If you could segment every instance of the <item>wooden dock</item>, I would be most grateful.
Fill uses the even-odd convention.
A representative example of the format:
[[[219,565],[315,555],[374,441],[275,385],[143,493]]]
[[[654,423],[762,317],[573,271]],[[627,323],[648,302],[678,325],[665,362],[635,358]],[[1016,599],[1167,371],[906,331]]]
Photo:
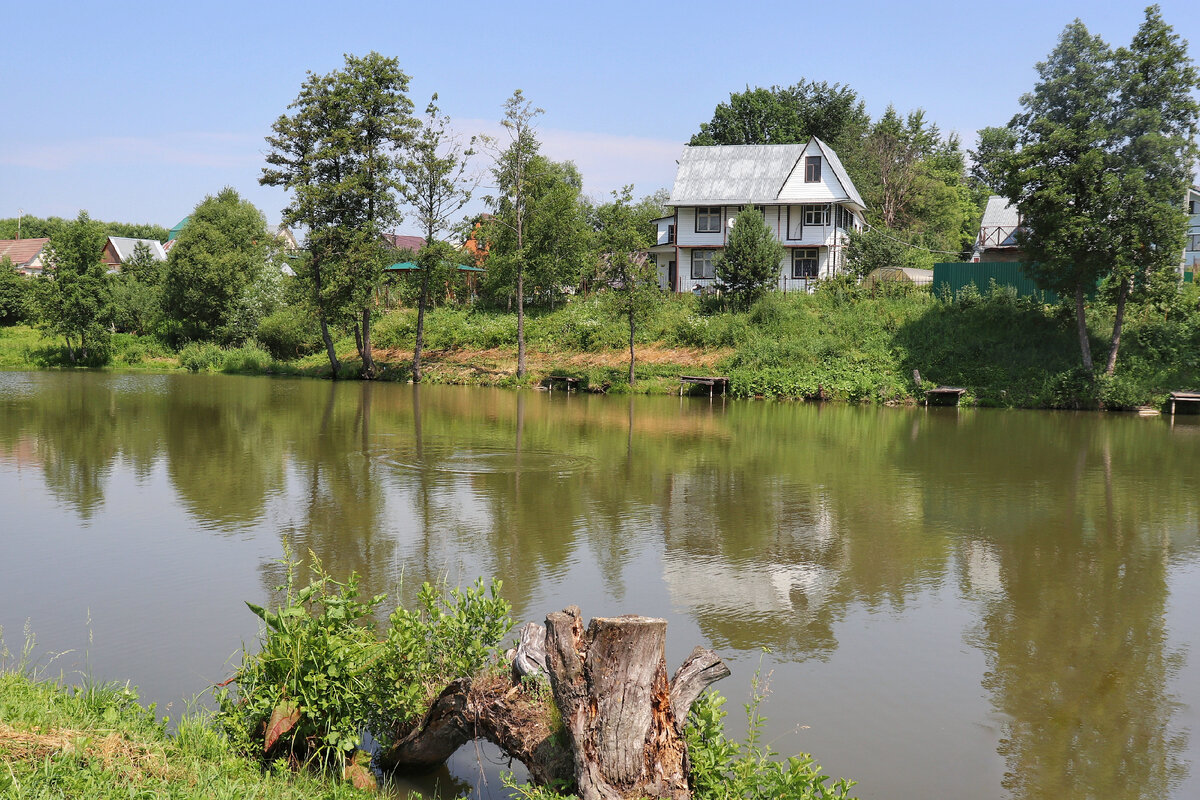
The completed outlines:
[[[1195,410],[1200,410],[1200,399],[1200,393],[1196,392],[1180,392],[1170,392],[1170,413],[1173,417],[1176,412],[1176,406],[1177,402]]]
[[[961,398],[967,391],[965,388],[943,386],[939,386],[925,391],[925,405],[952,405],[957,406]]]
[[[730,378],[722,376],[680,376],[680,396],[682,397],[685,386],[690,384],[695,385],[708,385],[710,392],[710,398],[714,397],[715,387],[719,385],[722,389],[722,397],[727,393]]]
[[[580,378],[562,375],[550,375],[543,380],[548,387],[550,392],[553,392],[554,388],[556,382],[562,384],[568,393],[573,390],[578,390],[578,385]]]

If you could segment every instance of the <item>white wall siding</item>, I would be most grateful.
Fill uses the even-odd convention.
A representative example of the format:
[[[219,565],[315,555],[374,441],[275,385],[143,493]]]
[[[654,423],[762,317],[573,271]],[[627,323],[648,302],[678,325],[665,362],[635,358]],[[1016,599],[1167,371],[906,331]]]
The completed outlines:
[[[811,143],[787,180],[778,196],[780,201],[803,202],[834,202],[848,200],[849,196],[835,176],[833,168],[822,155],[819,147],[815,143]],[[821,156],[821,178],[819,182],[809,183],[805,181],[806,158],[810,156]]]
[[[676,235],[678,242],[681,246],[704,245],[712,245],[721,246],[725,243],[724,232],[724,215],[722,222],[722,229],[711,233],[696,233],[696,212],[694,207],[681,207],[677,209],[678,215],[678,226],[676,230]]]

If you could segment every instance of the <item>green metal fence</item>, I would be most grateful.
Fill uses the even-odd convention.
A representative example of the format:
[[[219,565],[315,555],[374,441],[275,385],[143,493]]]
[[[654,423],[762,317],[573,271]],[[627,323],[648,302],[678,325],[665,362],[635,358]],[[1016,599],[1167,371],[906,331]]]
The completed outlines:
[[[1051,291],[1039,289],[1033,281],[1025,275],[1020,262],[955,262],[951,263],[935,263],[933,273],[933,280],[931,289],[935,296],[941,296],[943,292],[949,291],[951,297],[957,297],[959,291],[972,282],[981,293],[987,293],[993,281],[998,286],[1015,288],[1019,296],[1035,296],[1047,303],[1057,302],[1057,295]]]

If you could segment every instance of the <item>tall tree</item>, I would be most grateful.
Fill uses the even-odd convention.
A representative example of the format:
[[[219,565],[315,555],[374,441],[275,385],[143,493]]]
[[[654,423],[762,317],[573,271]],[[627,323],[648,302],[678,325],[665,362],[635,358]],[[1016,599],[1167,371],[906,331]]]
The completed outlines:
[[[1181,203],[1190,183],[1197,150],[1195,139],[1200,119],[1200,105],[1194,93],[1200,86],[1200,75],[1187,52],[1187,44],[1163,21],[1158,5],[1147,7],[1144,20],[1128,48],[1119,48],[1114,59],[1118,82],[1115,121],[1116,160],[1120,176],[1121,212],[1113,222],[1118,229],[1116,258],[1110,281],[1116,284],[1116,307],[1106,372],[1110,377],[1115,372],[1126,305],[1131,292],[1148,289],[1168,274],[1173,281],[1187,230],[1187,216]]]
[[[1193,94],[1200,81],[1184,44],[1163,21],[1157,6],[1151,6],[1131,45],[1115,53],[1078,20],[1067,26],[1047,61],[1037,65],[1040,81],[1021,101],[1025,110],[1009,123],[1006,134],[992,129],[981,131],[978,175],[987,177],[1020,209],[1026,226],[1020,238],[1028,260],[1026,271],[1043,287],[1074,297],[1082,364],[1089,373],[1095,372],[1085,314],[1085,296],[1104,278],[1116,289],[1116,315],[1105,372],[1111,376],[1116,366],[1126,302],[1133,291],[1146,287],[1177,264],[1187,223],[1181,204],[1197,152],[1195,144],[1200,108]]]
[[[714,269],[720,285],[735,307],[747,307],[778,280],[786,250],[767,225],[761,213],[752,206],[742,210],[736,217],[726,245],[714,262]]]
[[[1112,49],[1098,36],[1093,36],[1079,19],[1067,26],[1047,60],[1036,65],[1039,79],[1032,92],[1021,97],[1022,110],[1009,124],[1015,146],[1010,152],[995,152],[987,170],[998,177],[1000,191],[1020,209],[1026,226],[1019,235],[1028,261],[1026,271],[1039,285],[1074,299],[1083,368],[1090,373],[1094,370],[1085,312],[1085,296],[1110,269],[1117,241],[1112,221],[1118,213],[1119,179],[1111,153],[1115,110],[1112,103],[1115,87]]]
[[[262,275],[268,261],[270,237],[262,213],[229,186],[214,196],[210,196],[197,205],[168,255],[163,282],[163,309],[172,338],[187,341],[217,341],[228,344],[243,340],[250,332],[235,323],[237,310],[245,295]]]
[[[495,150],[493,172],[500,195],[491,199],[497,211],[497,222],[511,229],[515,236],[515,249],[511,255],[513,263],[518,317],[517,322],[518,355],[517,376],[522,379],[526,372],[526,355],[524,331],[524,286],[526,259],[524,227],[535,176],[532,166],[540,148],[533,126],[534,119],[545,111],[534,106],[524,96],[522,90],[517,89],[504,105],[505,112],[501,124],[508,133],[508,144],[502,150]]]
[[[0,325],[7,326],[25,322],[30,316],[33,283],[19,273],[10,258],[6,255],[0,258]]]
[[[446,256],[443,248],[436,248],[435,237],[449,228],[451,216],[459,212],[470,200],[476,181],[472,181],[467,174],[468,161],[474,153],[475,136],[466,148],[451,130],[449,117],[440,114],[435,93],[426,109],[426,117],[410,148],[408,157],[401,167],[405,182],[402,189],[403,198],[412,207],[425,234],[425,248],[439,251],[416,259],[421,271],[412,373],[414,384],[421,381],[420,362],[423,345],[424,317],[428,301],[430,274]]]
[[[76,220],[65,224],[50,242],[50,250],[44,271],[46,279],[39,283],[41,306],[40,315],[42,327],[50,332],[64,337],[71,362],[106,360],[110,336],[106,328],[111,312],[107,274],[101,259],[107,238],[101,224],[91,220],[86,211],[81,211]]]
[[[613,201],[599,207],[596,212],[600,256],[603,262],[603,277],[607,285],[605,299],[613,313],[627,322],[629,330],[629,366],[628,381],[631,388],[635,383],[635,343],[637,326],[645,320],[659,300],[657,268],[645,251],[649,246],[649,228],[632,202],[632,186],[626,186],[619,192],[613,191]]]
[[[266,139],[271,149],[259,182],[291,190],[293,199],[284,212],[284,222],[305,228],[308,258],[301,260],[301,277],[321,325],[322,335],[334,375],[341,369],[329,330],[330,324],[352,328],[366,379],[375,375],[370,333],[372,299],[387,258],[382,234],[402,221],[397,195],[403,152],[412,139],[412,104],[406,95],[409,79],[395,60],[374,52],[362,57],[347,55],[344,68],[324,75],[309,73],[291,107],[295,113],[282,115],[273,126],[274,134]]]

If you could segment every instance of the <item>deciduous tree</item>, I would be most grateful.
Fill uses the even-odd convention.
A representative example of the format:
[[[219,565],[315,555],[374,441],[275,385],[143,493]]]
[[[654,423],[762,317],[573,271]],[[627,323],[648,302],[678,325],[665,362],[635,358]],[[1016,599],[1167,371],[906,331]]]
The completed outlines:
[[[645,251],[650,244],[648,228],[632,201],[632,186],[626,186],[619,192],[613,191],[613,201],[597,208],[599,250],[603,265],[602,277],[607,285],[604,296],[608,306],[614,314],[627,322],[629,330],[629,386],[635,384],[635,342],[637,326],[645,320],[659,301],[659,293],[656,266]]]
[[[86,211],[81,211],[76,220],[64,225],[50,243],[44,278],[40,283],[40,324],[45,330],[64,337],[71,362],[107,361],[110,338],[107,326],[111,312],[108,277],[101,259],[106,240],[102,225],[91,220]]]
[[[403,199],[412,207],[425,234],[425,249],[432,251],[418,256],[417,264],[421,271],[412,373],[414,383],[421,382],[420,362],[423,345],[424,317],[427,305],[431,272],[447,257],[446,248],[436,247],[435,237],[449,228],[450,218],[468,204],[476,182],[467,175],[468,160],[474,155],[475,136],[466,148],[451,130],[449,117],[440,114],[435,93],[426,109],[426,117],[410,148],[408,157],[400,167],[405,181],[402,188]]]
[[[363,377],[375,377],[370,332],[372,300],[387,259],[382,235],[402,220],[397,195],[404,150],[412,139],[412,104],[406,94],[410,77],[400,70],[398,61],[373,52],[361,58],[348,54],[344,68],[325,75],[309,74],[291,107],[295,113],[282,115],[273,126],[274,134],[266,139],[271,149],[260,182],[292,191],[292,201],[284,211],[284,222],[305,228],[309,258],[302,260],[299,275],[321,323],[322,335],[334,374],[341,368],[328,327],[332,324],[352,328],[363,366]]]

